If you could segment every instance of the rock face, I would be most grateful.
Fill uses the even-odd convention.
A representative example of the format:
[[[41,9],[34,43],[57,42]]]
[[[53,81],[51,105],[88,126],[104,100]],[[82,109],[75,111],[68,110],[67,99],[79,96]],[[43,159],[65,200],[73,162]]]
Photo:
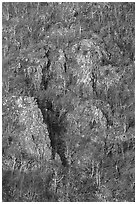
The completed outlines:
[[[50,140],[50,144],[52,148],[52,157],[51,157],[54,161],[56,153],[59,155],[63,166],[67,166],[68,164],[68,162],[65,153],[66,155],[66,146],[65,139],[63,137],[63,133],[65,130],[62,123],[64,121],[60,121],[64,119],[61,119],[59,111],[53,109],[53,106],[51,101],[43,101],[39,107],[42,113],[44,121],[43,119],[43,121],[47,126],[49,136]]]
[[[3,140],[3,201],[46,202],[55,201],[68,202],[95,202],[134,201],[134,179],[135,167],[134,163],[135,113],[135,62],[135,4],[127,2],[118,3],[112,2],[97,3],[93,2],[65,2],[61,3],[55,2],[17,2],[2,2],[2,24],[3,80],[2,84],[3,90],[2,136]]]

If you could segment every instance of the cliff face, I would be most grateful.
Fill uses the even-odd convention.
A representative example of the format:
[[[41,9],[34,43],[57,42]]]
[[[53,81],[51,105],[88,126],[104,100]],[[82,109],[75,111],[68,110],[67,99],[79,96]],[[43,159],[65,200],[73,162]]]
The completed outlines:
[[[135,170],[134,166],[135,130],[135,28],[135,4],[127,2],[118,3],[114,2],[99,3],[91,2],[49,2],[12,2],[3,2],[2,9],[2,54],[3,60],[2,77],[3,131],[3,201],[31,201],[87,202],[134,201],[134,176]]]

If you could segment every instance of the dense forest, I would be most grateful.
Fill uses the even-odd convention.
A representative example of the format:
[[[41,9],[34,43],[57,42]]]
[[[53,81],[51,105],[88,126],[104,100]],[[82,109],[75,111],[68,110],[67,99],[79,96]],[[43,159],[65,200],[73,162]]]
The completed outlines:
[[[135,3],[131,2],[99,2],[62,2],[2,2],[2,9],[2,199],[6,202],[127,202],[135,202],[135,76]]]

